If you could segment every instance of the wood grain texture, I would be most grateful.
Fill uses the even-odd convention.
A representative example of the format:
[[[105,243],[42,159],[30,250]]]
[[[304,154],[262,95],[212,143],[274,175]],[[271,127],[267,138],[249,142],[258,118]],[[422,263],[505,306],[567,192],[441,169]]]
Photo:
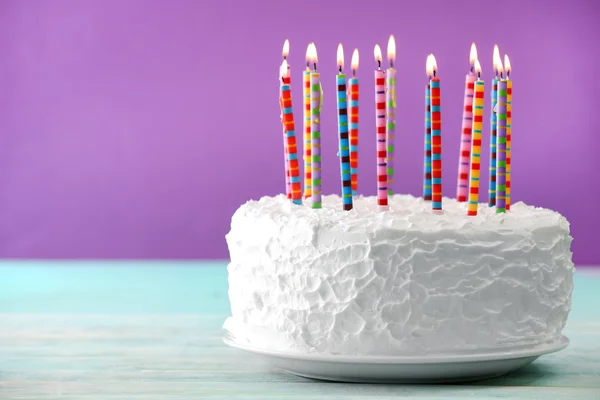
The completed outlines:
[[[416,397],[423,399],[465,398],[582,399],[600,398],[600,278],[578,274],[571,318],[565,332],[572,344],[564,351],[543,357],[518,372],[491,380],[459,385],[379,385],[328,383],[295,377],[269,368],[257,358],[222,345],[222,323],[228,313],[225,263],[198,264],[160,263],[80,263],[43,265],[39,263],[0,263],[0,399],[168,399],[345,399]]]

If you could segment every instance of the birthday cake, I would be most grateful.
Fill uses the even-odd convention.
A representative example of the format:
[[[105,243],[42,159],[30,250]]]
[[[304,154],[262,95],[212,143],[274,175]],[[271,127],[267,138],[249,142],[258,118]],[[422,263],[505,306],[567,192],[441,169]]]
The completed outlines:
[[[232,219],[230,232],[226,236],[231,258],[228,268],[231,315],[223,325],[236,339],[254,347],[287,352],[350,355],[423,355],[461,353],[532,346],[559,339],[570,309],[574,267],[571,259],[569,223],[560,213],[519,203],[513,204],[509,213],[497,214],[494,208],[481,204],[476,217],[465,217],[466,205],[450,199],[443,198],[444,212],[442,216],[431,212],[431,203],[408,195],[394,195],[389,202],[389,211],[378,212],[375,197],[357,197],[352,211],[343,211],[339,195],[323,196],[323,209],[314,211],[308,204],[300,206],[293,204],[283,195],[248,202],[239,208]]]

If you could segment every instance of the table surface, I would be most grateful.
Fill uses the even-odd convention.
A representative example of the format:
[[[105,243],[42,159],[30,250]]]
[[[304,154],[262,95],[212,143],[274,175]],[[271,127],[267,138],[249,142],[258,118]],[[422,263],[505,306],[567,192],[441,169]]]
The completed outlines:
[[[329,383],[295,377],[267,367],[254,357],[229,348],[222,344],[222,323],[229,314],[226,263],[219,262],[10,262],[0,262],[0,399],[205,399],[343,399],[417,397],[424,399],[467,398],[580,399],[600,399],[600,274],[592,269],[579,269],[576,274],[572,310],[565,333],[571,340],[571,345],[561,352],[545,356],[519,371],[496,379],[461,385],[380,385]]]

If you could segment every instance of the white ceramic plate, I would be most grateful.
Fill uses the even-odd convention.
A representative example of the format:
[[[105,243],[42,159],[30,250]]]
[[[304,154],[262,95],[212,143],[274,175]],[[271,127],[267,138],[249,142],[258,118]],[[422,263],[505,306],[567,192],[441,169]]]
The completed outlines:
[[[255,348],[247,344],[237,341],[233,335],[227,334],[224,338],[224,343],[236,349],[259,355],[272,366],[280,368],[289,373],[304,377],[330,381],[361,382],[431,383],[470,381],[493,378],[521,368],[536,360],[539,356],[559,351],[567,347],[570,341],[564,336],[553,342],[531,347],[515,349],[507,349],[491,352],[418,357],[370,356],[338,356],[332,355],[291,353]]]

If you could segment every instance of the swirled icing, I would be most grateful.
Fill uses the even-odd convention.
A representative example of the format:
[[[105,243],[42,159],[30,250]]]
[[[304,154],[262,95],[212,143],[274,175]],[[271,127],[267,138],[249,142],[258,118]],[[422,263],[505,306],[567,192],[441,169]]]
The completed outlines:
[[[569,222],[557,212],[516,202],[507,214],[496,214],[494,209],[481,203],[477,217],[466,217],[466,205],[444,197],[444,215],[432,214],[430,203],[408,195],[394,195],[388,212],[377,212],[375,197],[357,197],[352,211],[343,211],[339,195],[323,196],[323,209],[317,210],[292,204],[282,195],[246,202],[233,215],[230,232],[226,236],[231,258],[229,266],[229,293],[232,315],[225,323],[225,328],[250,345],[279,350],[351,355],[395,355],[440,354],[533,345],[558,338],[566,322],[571,303],[573,264],[571,260]]]

